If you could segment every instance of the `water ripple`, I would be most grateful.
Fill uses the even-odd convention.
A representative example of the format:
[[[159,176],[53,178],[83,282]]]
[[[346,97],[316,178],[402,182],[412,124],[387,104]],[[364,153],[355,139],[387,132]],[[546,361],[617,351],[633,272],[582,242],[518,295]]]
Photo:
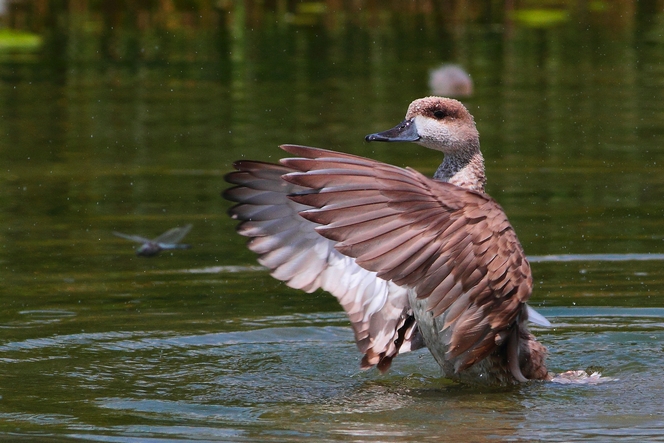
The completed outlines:
[[[638,252],[633,254],[570,254],[554,255],[532,256],[528,256],[528,261],[532,263],[549,262],[561,262],[584,261],[649,261],[664,260],[664,254],[652,253],[639,254]]]

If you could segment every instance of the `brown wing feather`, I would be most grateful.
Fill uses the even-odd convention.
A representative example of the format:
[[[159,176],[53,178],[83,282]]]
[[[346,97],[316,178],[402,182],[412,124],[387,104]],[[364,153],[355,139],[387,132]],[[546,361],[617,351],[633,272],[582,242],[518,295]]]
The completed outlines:
[[[429,308],[436,316],[447,312],[445,327],[450,330],[447,357],[459,372],[489,355],[508,332],[531,293],[532,283],[530,269],[521,246],[502,208],[487,195],[428,178],[411,169],[405,169],[360,157],[306,147],[286,145],[282,149],[307,159],[283,159],[282,164],[300,171],[283,176],[286,181],[310,189],[291,198],[298,202],[316,208],[300,213],[307,220],[324,225],[316,230],[322,235],[337,242],[336,248],[344,254],[356,258],[358,265],[398,284],[414,288],[419,298],[427,298]],[[362,201],[361,207],[352,205],[356,197]]]
[[[226,180],[236,186],[225,191],[222,196],[237,203],[228,213],[240,222],[237,229],[240,234],[250,238],[248,247],[259,255],[259,262],[271,270],[271,275],[292,287],[311,292],[319,288],[326,290],[335,296],[349,317],[358,347],[364,355],[361,367],[368,368],[376,365],[383,371],[388,369],[392,360],[397,354],[420,348],[423,344],[408,302],[407,289],[380,278],[375,273],[358,266],[352,258],[343,255],[333,248],[334,242],[316,233],[315,229],[317,225],[301,217],[298,213],[311,207],[297,202],[297,198],[289,199],[290,194],[307,192],[306,188],[283,181],[282,175],[292,173],[295,169],[275,164],[251,161],[239,161],[234,164],[237,171],[227,175]],[[368,213],[363,206],[374,201],[375,195],[361,196],[361,190],[353,188],[355,198],[352,202],[335,194],[333,200],[341,200],[341,204],[331,203],[328,208],[343,207],[350,221],[356,223],[380,217],[380,208]],[[345,168],[353,168],[353,159],[328,152],[328,156],[344,162]],[[324,197],[318,203],[327,204]],[[309,153],[304,149],[302,155]]]

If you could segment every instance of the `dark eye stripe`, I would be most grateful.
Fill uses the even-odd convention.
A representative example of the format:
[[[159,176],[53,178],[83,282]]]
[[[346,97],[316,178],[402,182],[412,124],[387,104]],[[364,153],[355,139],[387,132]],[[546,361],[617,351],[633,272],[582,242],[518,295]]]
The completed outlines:
[[[433,112],[434,117],[438,119],[441,119],[445,117],[446,115],[444,111],[440,110],[437,110]]]

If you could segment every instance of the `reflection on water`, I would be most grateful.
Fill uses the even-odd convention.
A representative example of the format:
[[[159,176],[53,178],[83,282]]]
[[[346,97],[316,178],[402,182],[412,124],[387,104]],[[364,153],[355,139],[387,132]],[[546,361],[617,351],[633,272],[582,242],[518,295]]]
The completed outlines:
[[[505,11],[488,2],[447,4],[389,2],[369,3],[360,11],[339,2],[91,2],[9,2],[6,24],[39,36],[38,45],[0,49],[0,152],[3,166],[0,221],[0,332],[0,438],[129,441],[161,440],[260,441],[663,441],[661,368],[664,363],[664,270],[664,174],[664,119],[664,14],[658,1],[573,3],[551,11]],[[506,210],[531,261],[534,277],[533,306],[552,321],[553,328],[537,328],[536,335],[550,350],[549,365],[552,371],[597,370],[616,381],[590,386],[533,383],[507,389],[468,388],[440,379],[438,367],[426,350],[398,357],[388,375],[361,371],[352,333],[334,298],[322,293],[301,294],[271,279],[233,231],[235,222],[225,215],[228,205],[219,195],[233,160],[245,157],[274,161],[280,143],[301,143],[356,153],[431,174],[440,161],[438,153],[409,146],[363,144],[363,135],[391,125],[411,100],[427,94],[428,71],[445,63],[461,64],[473,77],[474,95],[464,101],[476,119],[487,164],[488,190]],[[182,255],[168,251],[144,261],[111,232],[156,233],[195,223],[186,240],[194,247]]]

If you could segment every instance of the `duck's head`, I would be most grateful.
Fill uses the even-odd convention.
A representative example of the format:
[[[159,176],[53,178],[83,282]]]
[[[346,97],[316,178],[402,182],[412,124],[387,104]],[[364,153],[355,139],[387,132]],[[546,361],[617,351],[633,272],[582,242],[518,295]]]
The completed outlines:
[[[448,155],[460,154],[462,151],[479,150],[479,135],[472,116],[461,102],[453,99],[433,96],[415,100],[410,104],[404,120],[397,126],[386,131],[367,135],[364,139],[369,142],[373,141],[394,142],[404,141],[413,142],[429,148],[441,151]]]

